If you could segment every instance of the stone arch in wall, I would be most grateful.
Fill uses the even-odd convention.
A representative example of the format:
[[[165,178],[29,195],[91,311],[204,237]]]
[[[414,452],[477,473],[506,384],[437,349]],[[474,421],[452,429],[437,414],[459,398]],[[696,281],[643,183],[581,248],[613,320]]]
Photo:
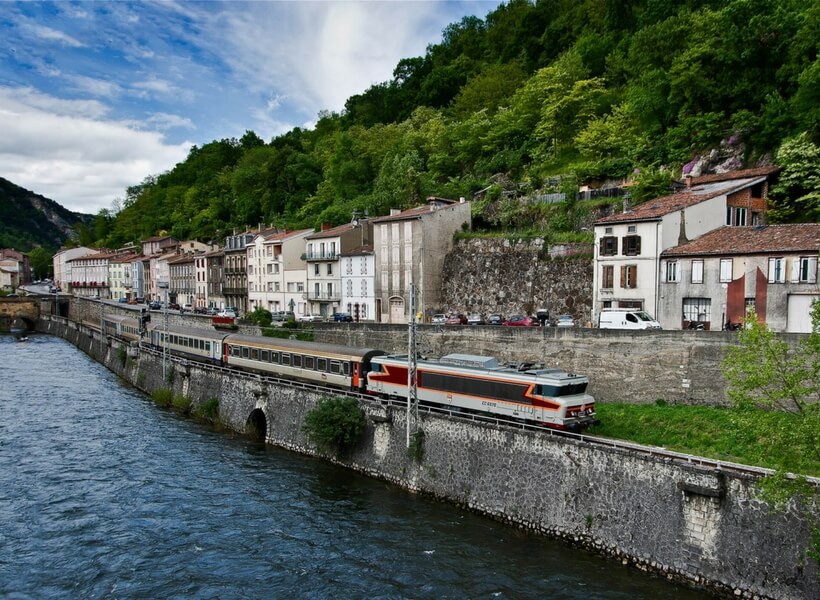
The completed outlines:
[[[246,433],[252,438],[259,441],[266,441],[267,437],[267,418],[264,412],[261,408],[255,408],[248,417],[245,429]]]

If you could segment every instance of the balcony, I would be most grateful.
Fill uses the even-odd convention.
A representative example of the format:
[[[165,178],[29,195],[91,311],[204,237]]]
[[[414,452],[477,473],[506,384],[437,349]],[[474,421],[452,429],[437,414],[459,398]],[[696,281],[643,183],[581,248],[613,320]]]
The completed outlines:
[[[223,287],[222,292],[224,295],[239,296],[247,296],[248,292],[247,287]]]
[[[340,257],[338,252],[325,251],[327,252],[319,252],[305,253],[301,255],[301,260],[306,261],[323,261],[336,260]]]
[[[304,298],[311,301],[341,301],[341,292],[336,292],[328,293],[327,291],[319,292],[319,293],[314,291],[303,294]]]

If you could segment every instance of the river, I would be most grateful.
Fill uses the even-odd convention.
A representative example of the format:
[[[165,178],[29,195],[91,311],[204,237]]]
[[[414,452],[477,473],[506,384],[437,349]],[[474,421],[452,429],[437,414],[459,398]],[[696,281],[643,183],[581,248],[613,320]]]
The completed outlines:
[[[645,599],[706,600],[709,596],[544,537],[533,535],[311,458],[265,446],[235,435],[218,432],[155,406],[149,399],[60,338],[32,334],[26,343],[7,335],[0,338],[0,598],[330,598]]]

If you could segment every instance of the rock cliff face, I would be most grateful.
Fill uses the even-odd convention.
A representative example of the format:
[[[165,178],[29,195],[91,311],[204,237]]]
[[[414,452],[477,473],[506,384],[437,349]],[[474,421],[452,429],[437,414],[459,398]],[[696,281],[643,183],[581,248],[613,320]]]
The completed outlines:
[[[542,238],[518,239],[493,238],[460,240],[446,258],[444,265],[443,311],[477,312],[485,316],[497,312],[507,317],[513,314],[533,314],[539,309],[545,308],[553,318],[561,314],[570,314],[580,323],[586,323],[591,316],[593,267],[591,244],[581,244],[548,246]]]

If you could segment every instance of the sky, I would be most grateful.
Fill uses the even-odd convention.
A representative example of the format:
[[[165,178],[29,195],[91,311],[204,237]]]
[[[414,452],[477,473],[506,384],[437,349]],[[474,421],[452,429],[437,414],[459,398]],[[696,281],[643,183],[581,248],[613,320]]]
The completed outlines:
[[[341,111],[347,98],[390,78],[399,59],[424,55],[427,45],[440,42],[443,28],[469,14],[483,19],[501,0],[260,1],[10,2],[0,0],[0,177],[53,200],[74,212],[91,213],[113,208],[129,187],[168,170],[185,159],[191,147],[226,138],[239,138],[249,129],[267,141],[295,127],[312,127],[320,111]]]

